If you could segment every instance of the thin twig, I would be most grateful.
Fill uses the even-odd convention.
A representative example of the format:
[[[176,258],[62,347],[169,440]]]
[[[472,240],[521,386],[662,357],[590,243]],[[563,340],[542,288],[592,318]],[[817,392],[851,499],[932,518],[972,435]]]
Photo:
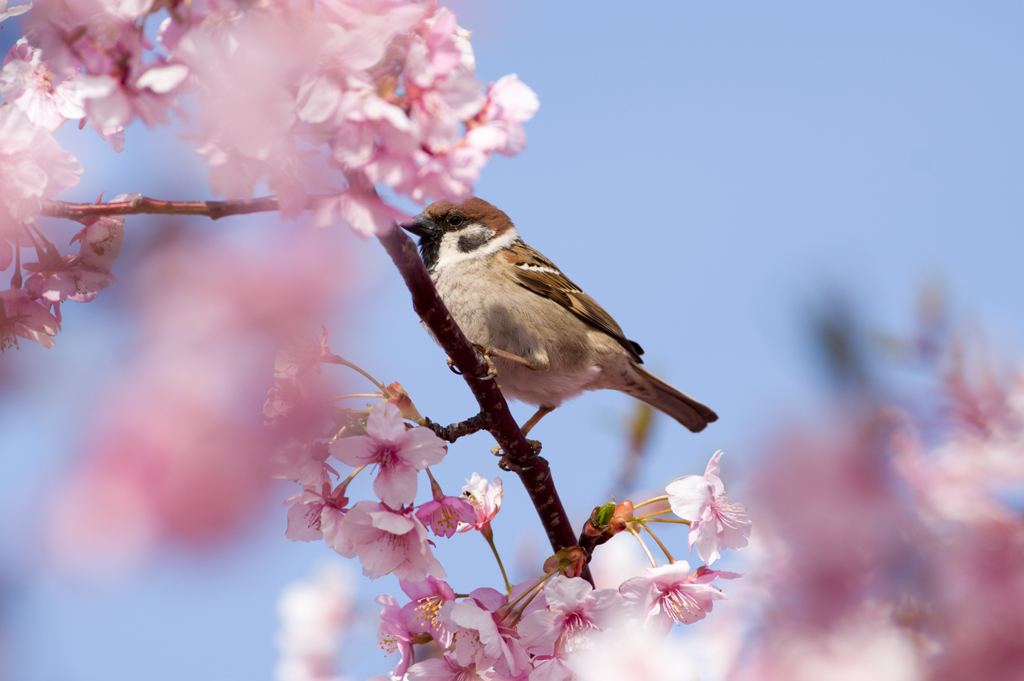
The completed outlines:
[[[430,428],[442,439],[448,442],[453,443],[461,437],[473,434],[482,430],[487,430],[490,424],[488,416],[485,412],[482,412],[464,421],[446,426],[442,426],[433,422],[428,418],[424,419],[424,425]]]

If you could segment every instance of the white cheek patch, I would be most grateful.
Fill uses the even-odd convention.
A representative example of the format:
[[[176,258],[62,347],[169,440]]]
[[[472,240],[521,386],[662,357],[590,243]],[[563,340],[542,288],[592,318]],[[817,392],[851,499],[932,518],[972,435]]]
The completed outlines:
[[[495,237],[493,230],[480,223],[472,223],[459,230],[447,233],[442,237],[436,269],[440,270],[456,263],[494,253],[509,247],[519,238],[517,231],[513,228],[507,231],[499,237]]]

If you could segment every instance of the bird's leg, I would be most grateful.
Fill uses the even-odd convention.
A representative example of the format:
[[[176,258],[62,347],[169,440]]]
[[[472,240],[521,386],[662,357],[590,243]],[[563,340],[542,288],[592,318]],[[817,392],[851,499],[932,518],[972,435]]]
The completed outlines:
[[[486,357],[490,356],[497,357],[522,365],[534,371],[543,371],[549,368],[547,362],[542,363],[519,356],[494,347],[473,343],[474,347]]]
[[[530,419],[521,426],[521,430],[524,436],[528,434],[532,429],[543,417],[552,412],[556,408],[541,406]],[[513,465],[507,460],[500,446],[495,446],[491,451],[496,456],[502,456],[499,466],[504,470],[514,470]],[[527,439],[527,442],[532,448],[534,455],[539,455],[542,445],[539,441]]]
[[[520,427],[525,437],[538,422],[545,416],[555,410],[554,407],[549,407],[541,406],[530,419]]]

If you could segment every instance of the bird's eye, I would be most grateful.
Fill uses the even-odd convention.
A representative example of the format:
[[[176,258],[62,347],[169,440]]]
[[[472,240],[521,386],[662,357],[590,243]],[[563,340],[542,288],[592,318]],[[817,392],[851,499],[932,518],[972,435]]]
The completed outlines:
[[[448,224],[453,227],[457,227],[461,226],[464,222],[464,217],[457,215],[452,215],[447,218]]]

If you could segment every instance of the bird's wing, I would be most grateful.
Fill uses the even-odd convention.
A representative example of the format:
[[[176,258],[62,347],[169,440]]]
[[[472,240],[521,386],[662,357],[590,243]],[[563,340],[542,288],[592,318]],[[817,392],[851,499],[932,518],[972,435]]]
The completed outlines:
[[[506,251],[506,256],[511,264],[517,283],[535,293],[550,299],[564,307],[585,322],[612,337],[629,352],[634,361],[642,363],[640,356],[643,352],[639,345],[627,339],[618,324],[595,300],[585,293],[567,277],[552,263],[532,249],[519,242]]]

